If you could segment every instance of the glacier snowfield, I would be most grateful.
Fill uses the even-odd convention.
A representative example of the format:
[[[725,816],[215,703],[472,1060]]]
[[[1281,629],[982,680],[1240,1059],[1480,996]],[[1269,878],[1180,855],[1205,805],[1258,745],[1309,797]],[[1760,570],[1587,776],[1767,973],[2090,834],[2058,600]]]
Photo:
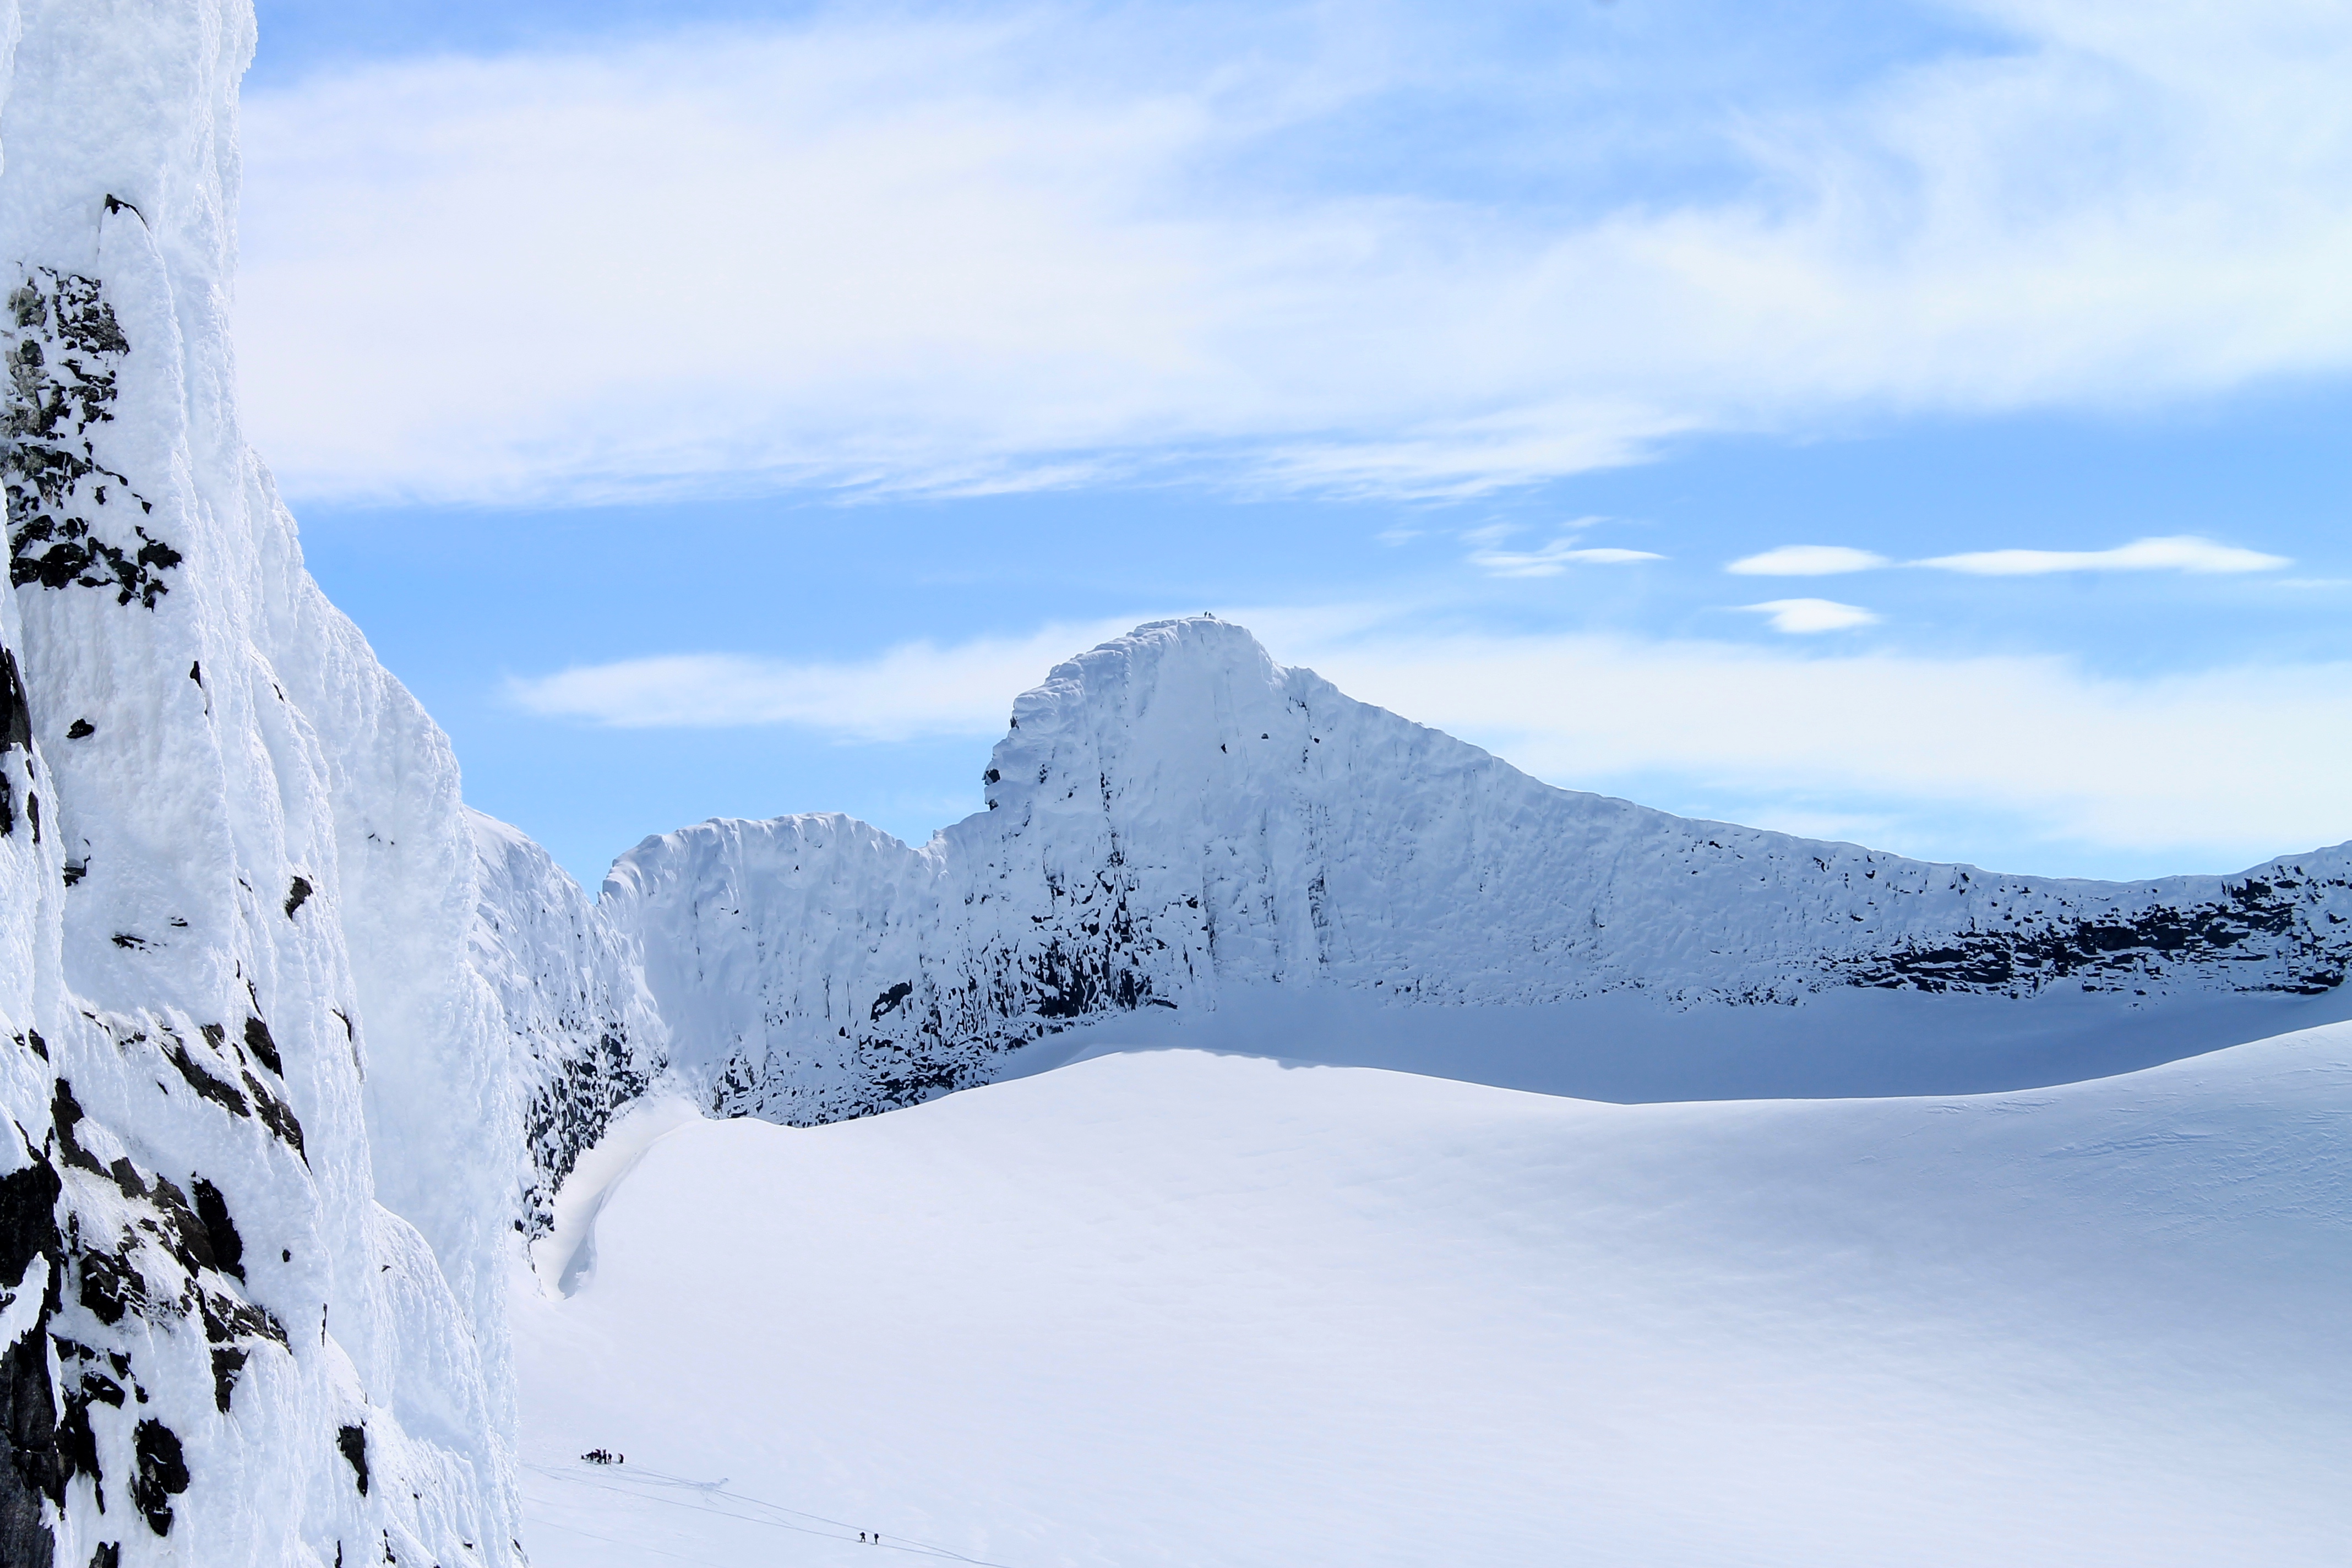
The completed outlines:
[[[1977,1096],[1608,1104],[1402,1072],[1170,1048],[1114,1052],[887,1114],[809,1129],[640,1112],[574,1178],[565,1247],[593,1238],[569,1297],[520,1282],[513,1315],[521,1394],[525,1545],[541,1568],[865,1563],[922,1556],[1006,1565],[1678,1565],[2339,1564],[2352,1557],[2352,1025],[2329,1025],[2095,1082]],[[597,1447],[626,1455],[617,1468],[577,1461]]]

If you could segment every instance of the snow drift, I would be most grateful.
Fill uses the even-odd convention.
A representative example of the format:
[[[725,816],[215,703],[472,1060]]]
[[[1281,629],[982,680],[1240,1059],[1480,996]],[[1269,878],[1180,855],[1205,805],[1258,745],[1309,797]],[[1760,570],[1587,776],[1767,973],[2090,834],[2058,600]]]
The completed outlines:
[[[2352,1526],[2352,1348],[2340,1325],[2352,1275],[2352,1189],[2341,1142],[2352,1108],[2352,1026],[2340,1025],[2088,1084],[1982,1097],[1612,1106],[1410,1076],[1171,1051],[1109,1058],[881,1117],[801,1131],[746,1120],[691,1122],[654,1145],[602,1209],[595,1279],[573,1298],[519,1303],[526,1531],[542,1568],[873,1561],[857,1532],[1000,1564],[1553,1568],[1979,1568],[1991,1563],[2336,1565]],[[618,1469],[574,1462],[596,1444],[626,1453]]]

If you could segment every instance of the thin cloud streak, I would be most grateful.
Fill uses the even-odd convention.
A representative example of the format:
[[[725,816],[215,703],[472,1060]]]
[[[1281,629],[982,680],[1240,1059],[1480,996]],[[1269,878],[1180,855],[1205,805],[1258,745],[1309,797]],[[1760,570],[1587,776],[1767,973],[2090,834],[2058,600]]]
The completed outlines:
[[[1471,552],[1468,562],[1493,577],[1530,578],[1559,576],[1573,564],[1612,565],[1664,560],[1659,553],[1616,547],[1579,547],[1566,542],[1558,542],[1530,552],[1512,552],[1487,546]]]
[[[2352,17],[2286,0],[2106,6],[1983,0],[1974,10],[2010,47],[1917,60],[1812,107],[1747,113],[1711,137],[1733,177],[1703,195],[1647,193],[1642,205],[1511,204],[1477,192],[1298,188],[1276,177],[1431,68],[1370,18],[1318,32],[1311,7],[1250,15],[973,11],[974,21],[838,13],[764,32],[699,33],[586,52],[399,63],[325,78],[247,101],[239,336],[248,423],[293,495],[514,501],[823,485],[961,495],[1203,469],[1249,487],[1454,497],[1635,459],[1685,431],[1803,428],[1853,408],[1970,412],[2155,403],[2279,376],[2352,369]],[[1540,123],[1562,100],[1550,78],[1476,61]]]
[[[1724,570],[1734,574],[1783,576],[1843,574],[1882,568],[1893,564],[1888,558],[1868,551],[1844,546],[1786,545],[1728,563]]]
[[[2290,558],[2221,544],[2196,536],[2149,537],[2105,551],[2063,551],[2011,549],[1960,553],[1922,560],[1913,564],[1969,574],[1990,576],[2022,576],[2082,572],[2175,571],[2200,574],[2231,574],[2278,570],[2293,563]]]

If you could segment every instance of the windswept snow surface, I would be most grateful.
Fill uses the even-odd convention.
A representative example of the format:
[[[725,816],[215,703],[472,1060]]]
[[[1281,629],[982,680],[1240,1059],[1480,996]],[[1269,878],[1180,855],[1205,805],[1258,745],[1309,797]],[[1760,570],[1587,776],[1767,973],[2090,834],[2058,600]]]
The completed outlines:
[[[915,847],[839,815],[709,822],[646,840],[615,863],[600,906],[638,942],[680,1067],[717,1110],[801,1124],[859,1115],[1024,1070],[1013,1054],[1088,1025],[1234,1049],[1304,1035],[1321,1051],[1364,1043],[1378,1063],[1557,1092],[1623,1099],[1966,1091],[2078,1079],[2343,1017],[2352,941],[2352,846],[2312,850],[2231,877],[2180,877],[2117,884],[1998,874],[1672,815],[1542,784],[1474,746],[1348,697],[1308,670],[1280,666],[1240,626],[1201,616],[1149,624],[1066,662],[1022,698],[982,778],[989,807]],[[1094,1046],[1067,1038],[1042,1048],[1046,1060]]]
[[[2341,1564],[2352,1542],[2352,1344],[2341,1330],[2352,1274],[2352,1026],[2334,1026],[2050,1091],[1957,1099],[1603,1105],[1399,1074],[1179,1051],[1114,1056],[881,1117],[801,1131],[752,1121],[694,1122],[655,1142],[602,1207],[595,1277],[576,1296],[518,1303],[527,1542],[541,1568],[874,1562],[857,1531],[1004,1565],[1592,1564],[1640,1568]],[[576,1462],[597,1446],[626,1455],[619,1468]]]

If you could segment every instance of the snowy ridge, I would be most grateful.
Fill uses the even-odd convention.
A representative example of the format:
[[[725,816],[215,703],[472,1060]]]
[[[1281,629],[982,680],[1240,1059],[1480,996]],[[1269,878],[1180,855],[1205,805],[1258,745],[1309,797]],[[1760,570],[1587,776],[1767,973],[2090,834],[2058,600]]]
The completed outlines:
[[[620,1110],[646,1093],[663,1071],[665,1029],[656,1015],[636,953],[546,851],[515,828],[477,812],[467,813],[478,855],[478,905],[470,943],[473,968],[491,984],[509,1037],[507,1057],[520,1079],[527,1163],[517,1225],[532,1240],[547,1233],[553,1224],[553,1197],[583,1152],[598,1143]]]
[[[517,1563],[507,1292],[522,1187],[521,1106],[500,995],[473,968],[480,878],[446,741],[303,572],[293,524],[237,431],[226,311],[233,267],[236,88],[254,42],[243,0],[169,0],[132,8],[0,2],[0,37],[16,42],[0,111],[0,289],[11,592],[0,597],[0,1561],[14,1568],[89,1563]]]
[[[1336,987],[1399,1004],[1547,1006],[1628,993],[1676,1011],[1796,1005],[1852,988],[2024,999],[2057,988],[2110,994],[2120,1007],[2234,995],[2315,996],[2340,986],[2352,949],[2352,853],[2339,846],[2240,874],[2116,884],[1996,875],[1666,814],[1538,783],[1477,748],[1349,698],[1308,670],[1280,667],[1239,626],[1198,617],[1150,624],[1061,665],[1019,703],[984,776],[990,807],[916,848],[840,816],[709,822],[646,841],[617,861],[604,890],[615,923],[636,934],[677,1055],[719,1111],[808,1124],[908,1103],[995,1077],[1006,1051],[1076,1023],[1143,1010],[1213,1011],[1240,986]]]

